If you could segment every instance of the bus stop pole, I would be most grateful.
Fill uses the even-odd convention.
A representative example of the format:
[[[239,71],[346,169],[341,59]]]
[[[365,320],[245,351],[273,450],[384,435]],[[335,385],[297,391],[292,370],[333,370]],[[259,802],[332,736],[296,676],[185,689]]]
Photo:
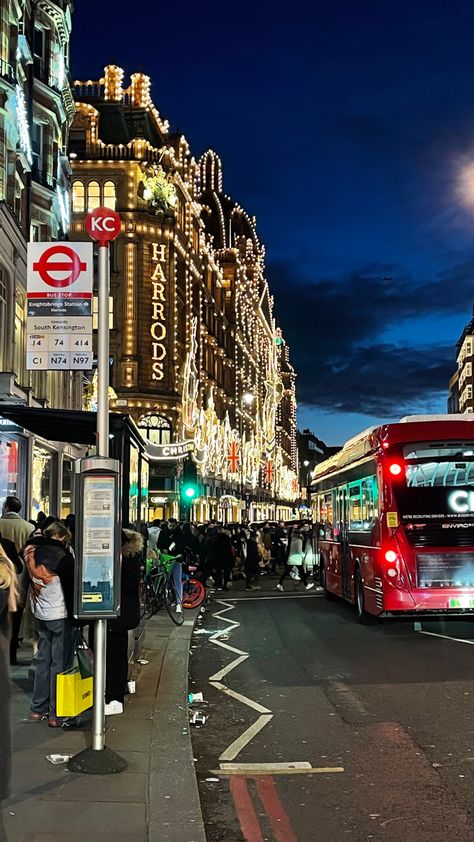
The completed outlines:
[[[108,242],[100,242],[98,252],[98,338],[97,353],[98,387],[97,424],[98,456],[109,457],[109,403],[108,399],[109,385],[109,303],[110,281],[110,265],[109,246]],[[92,750],[101,751],[105,748],[105,688],[106,666],[106,640],[107,620],[101,619],[95,621],[94,640],[94,696],[92,730]]]

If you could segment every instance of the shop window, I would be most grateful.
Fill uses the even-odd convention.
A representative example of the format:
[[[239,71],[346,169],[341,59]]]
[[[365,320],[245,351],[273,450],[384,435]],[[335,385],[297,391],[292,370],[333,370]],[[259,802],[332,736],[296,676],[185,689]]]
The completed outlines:
[[[73,212],[80,213],[85,212],[85,190],[84,183],[80,181],[74,181],[72,187],[72,200]]]
[[[61,498],[60,516],[63,519],[73,511],[74,468],[74,464],[72,460],[64,457],[62,467],[62,475]]]
[[[6,345],[8,311],[9,289],[10,286],[9,278],[5,269],[0,265],[0,371],[5,371],[7,350]]]
[[[90,211],[100,206],[100,184],[96,181],[91,181],[88,185],[87,209]]]
[[[110,208],[115,210],[116,204],[116,190],[114,182],[110,181],[106,181],[104,184],[103,193],[103,206]]]
[[[164,417],[153,413],[149,413],[140,417],[138,424],[139,429],[145,431],[144,435],[151,443],[160,445],[171,444],[171,439],[172,429],[170,421]]]
[[[7,436],[1,435],[0,438],[0,499],[4,500],[6,496],[19,496],[19,441],[11,439]]]
[[[130,451],[129,482],[129,519],[130,523],[136,523],[138,518],[139,492],[138,484],[139,478],[138,468],[139,470],[139,454],[138,449],[135,445],[131,444]]]
[[[52,505],[51,495],[52,481],[52,453],[44,448],[35,445],[33,449],[32,470],[32,494],[31,517],[36,520],[38,512],[42,511],[47,515],[52,513],[51,509]]]
[[[14,358],[14,370],[17,383],[21,385],[25,385],[25,355],[24,351],[25,345],[25,307],[23,297],[19,295],[15,305],[15,335]]]

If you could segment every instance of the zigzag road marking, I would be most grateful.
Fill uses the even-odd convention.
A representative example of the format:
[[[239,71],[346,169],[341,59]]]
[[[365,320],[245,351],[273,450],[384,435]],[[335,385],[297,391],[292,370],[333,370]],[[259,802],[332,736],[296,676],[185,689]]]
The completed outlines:
[[[213,617],[227,623],[226,627],[212,635],[209,639],[212,643],[238,655],[232,662],[209,678],[209,683],[221,692],[250,707],[262,715],[237,738],[219,757],[219,761],[230,761],[235,759],[242,750],[263,728],[272,719],[273,714],[265,707],[221,683],[223,677],[227,675],[249,657],[249,653],[242,651],[219,640],[220,636],[227,633],[240,626],[239,622],[230,620],[223,615],[235,609],[235,605],[223,600],[216,601],[225,608],[213,613]]]

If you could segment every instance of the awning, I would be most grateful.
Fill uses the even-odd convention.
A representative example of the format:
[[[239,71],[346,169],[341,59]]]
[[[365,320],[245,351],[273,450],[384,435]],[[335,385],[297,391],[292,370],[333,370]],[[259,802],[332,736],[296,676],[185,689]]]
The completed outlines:
[[[0,417],[8,419],[19,426],[47,440],[65,442],[84,445],[94,445],[96,441],[96,434],[97,414],[93,412],[39,408],[20,405],[9,405],[0,403]],[[125,426],[129,426],[129,420],[127,415],[115,413],[109,413],[110,429],[111,433],[122,431]]]

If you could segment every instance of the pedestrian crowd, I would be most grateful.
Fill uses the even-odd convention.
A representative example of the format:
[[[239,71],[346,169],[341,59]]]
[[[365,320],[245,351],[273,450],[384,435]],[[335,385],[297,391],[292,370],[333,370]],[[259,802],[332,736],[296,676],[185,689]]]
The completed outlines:
[[[84,643],[84,624],[73,617],[75,563],[75,518],[72,513],[63,520],[40,512],[35,520],[25,520],[21,515],[21,502],[11,495],[5,499],[0,520],[0,724],[0,801],[8,795],[11,759],[9,716],[10,685],[9,666],[17,663],[18,650],[22,641],[31,641],[33,656],[30,668],[33,687],[28,720],[33,723],[45,721],[52,728],[75,726],[74,720],[59,716],[56,706],[56,677],[73,666],[75,650]],[[256,590],[260,576],[278,577],[277,590],[283,590],[283,582],[290,574],[308,589],[314,586],[308,579],[307,569],[312,567],[312,543],[310,525],[299,525],[287,529],[283,522],[258,526],[247,523],[226,525],[213,521],[206,524],[179,523],[175,518],[165,521],[153,521],[146,528],[122,528],[120,616],[107,622],[106,715],[122,713],[128,681],[129,659],[129,632],[139,626],[141,617],[140,586],[147,562],[155,563],[161,553],[185,557],[191,555],[197,565],[197,575],[204,585],[227,592],[235,580],[244,580],[246,590]],[[181,584],[181,564],[176,564],[177,574]],[[88,634],[88,645],[93,650],[93,636]]]
[[[244,522],[240,524],[224,524],[213,521],[206,524],[179,523],[174,518],[168,521],[153,520],[148,529],[148,555],[154,558],[160,551],[183,555],[187,550],[192,552],[199,566],[197,575],[205,585],[214,584],[217,590],[227,591],[233,580],[245,579],[245,590],[253,590],[259,587],[257,583],[259,577],[266,575],[278,577],[277,590],[284,591],[283,582],[290,575],[300,580],[307,590],[315,585],[309,580],[307,571],[314,565],[311,524],[296,524],[287,528],[282,520],[274,525],[267,521],[261,525]]]

